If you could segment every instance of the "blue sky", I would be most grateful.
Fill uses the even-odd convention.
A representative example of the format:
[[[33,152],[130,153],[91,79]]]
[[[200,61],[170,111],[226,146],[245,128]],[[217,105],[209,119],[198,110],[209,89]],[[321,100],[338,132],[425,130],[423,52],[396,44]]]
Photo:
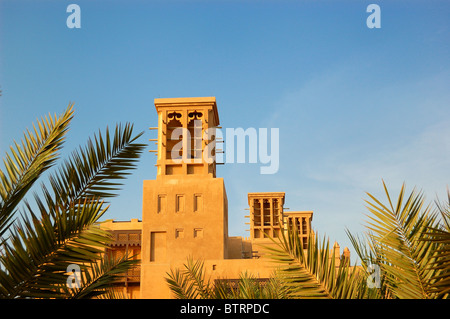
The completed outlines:
[[[382,178],[395,195],[404,181],[410,191],[414,186],[424,191],[429,202],[438,197],[444,199],[450,175],[450,3],[446,1],[203,1],[77,1],[0,1],[0,83],[3,95],[0,99],[0,152],[3,156],[14,139],[19,140],[23,132],[38,118],[49,113],[61,113],[70,102],[75,102],[76,113],[65,147],[67,154],[99,130],[119,122],[133,122],[137,132],[145,131],[142,142],[155,137],[148,127],[157,125],[153,98],[207,96],[216,96],[222,127],[280,128],[280,170],[274,175],[259,175],[260,164],[230,164],[218,167],[218,175],[224,178],[229,202],[229,234],[246,236],[247,192],[286,191],[286,206],[292,210],[314,210],[313,228],[351,249],[345,228],[357,234],[364,230],[366,191],[382,198]],[[143,179],[155,179],[155,156],[145,151],[137,169],[127,181],[119,197],[113,200],[106,217],[124,220],[141,217]],[[68,29],[66,7],[73,2],[81,7],[81,29]],[[373,2],[381,7],[381,29],[368,29],[366,8]]]

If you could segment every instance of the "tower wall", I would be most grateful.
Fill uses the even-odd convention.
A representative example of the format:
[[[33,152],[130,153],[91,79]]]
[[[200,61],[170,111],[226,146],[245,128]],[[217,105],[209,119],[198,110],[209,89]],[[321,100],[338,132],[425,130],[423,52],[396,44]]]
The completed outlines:
[[[157,145],[157,175],[155,180],[144,180],[143,189],[141,284],[141,298],[168,298],[169,290],[164,278],[172,266],[186,262],[187,258],[222,260],[228,257],[228,203],[223,178],[215,178],[216,168],[214,149],[216,141],[213,136],[208,135],[219,123],[216,106],[215,98],[176,98],[174,99],[155,99],[155,105],[158,115],[158,138],[153,140]]]

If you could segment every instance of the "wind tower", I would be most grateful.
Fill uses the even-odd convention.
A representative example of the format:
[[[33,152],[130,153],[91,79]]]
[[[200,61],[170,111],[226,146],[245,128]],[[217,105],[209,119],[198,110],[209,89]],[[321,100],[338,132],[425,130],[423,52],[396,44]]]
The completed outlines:
[[[254,241],[259,241],[265,238],[275,238],[279,236],[281,231],[281,227],[283,222],[283,216],[285,196],[285,192],[260,192],[258,193],[248,193],[248,200],[250,211],[250,215],[248,216],[250,219],[250,238]],[[269,242],[271,241],[267,240],[265,241]]]
[[[141,284],[141,298],[151,298],[160,296],[169,288],[164,278],[171,265],[186,261],[188,256],[198,259],[227,259],[228,219],[228,204],[223,178],[216,178],[216,165],[215,156],[217,141],[215,137],[215,129],[220,125],[215,97],[200,97],[198,98],[177,98],[155,99],[154,103],[158,116],[158,126],[150,129],[157,131],[157,138],[151,139],[157,146],[157,150],[150,150],[157,155],[156,167],[157,169],[156,180],[144,180],[143,190]]]
[[[285,199],[285,192],[259,192],[257,193],[248,193],[248,201],[250,214],[247,216],[250,220],[248,224],[250,225],[250,239],[254,248],[254,255],[261,256],[262,247],[272,245],[273,241],[269,238],[275,238],[280,237],[282,231],[287,231],[288,227],[297,231],[303,243],[303,248],[307,249],[308,241],[311,231],[311,223],[313,215],[313,211],[296,211],[286,212],[284,207]]]

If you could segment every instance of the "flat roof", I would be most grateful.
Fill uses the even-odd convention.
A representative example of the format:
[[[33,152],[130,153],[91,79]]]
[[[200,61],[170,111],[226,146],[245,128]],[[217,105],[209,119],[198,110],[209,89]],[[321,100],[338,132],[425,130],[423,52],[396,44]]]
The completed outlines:
[[[214,97],[183,97],[179,98],[155,98],[154,101],[155,104],[176,104],[201,102],[205,103],[216,103],[216,98]]]
[[[285,193],[286,192],[254,192],[252,193],[248,193],[248,203],[250,206],[250,200],[253,198],[266,198],[281,197],[284,205]]]

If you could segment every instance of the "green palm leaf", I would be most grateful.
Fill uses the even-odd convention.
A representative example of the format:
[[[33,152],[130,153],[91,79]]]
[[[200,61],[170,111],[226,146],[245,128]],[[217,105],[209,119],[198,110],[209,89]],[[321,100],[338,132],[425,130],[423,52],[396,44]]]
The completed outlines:
[[[114,265],[106,259],[101,259],[110,239],[110,234],[99,227],[98,222],[107,209],[104,204],[104,198],[115,196],[120,185],[119,180],[124,179],[135,166],[144,146],[135,142],[142,133],[134,137],[132,133],[133,126],[127,123],[125,126],[117,125],[112,139],[107,128],[105,138],[100,133],[93,141],[89,140],[86,148],[72,154],[71,159],[65,162],[56,174],[50,175],[50,190],[42,183],[42,197],[35,193],[35,198],[40,217],[26,200],[21,220],[10,226],[11,236],[2,243],[0,259],[0,298],[21,298],[26,297],[41,298],[94,297],[102,292],[107,293],[103,288],[114,282],[113,274],[128,268],[130,263],[125,259]],[[20,181],[20,176],[26,176],[26,171],[31,169],[25,165],[17,166],[16,171],[11,170],[12,161],[7,159],[9,176],[2,175],[3,185],[7,185],[12,190],[11,185],[20,185],[22,190],[13,201],[16,206],[29,188],[29,184]],[[67,278],[66,269],[70,264],[82,264],[92,277],[85,277],[81,291],[68,293],[65,287]],[[35,163],[46,163],[45,168],[54,162],[56,146],[46,146],[54,151],[36,153]],[[33,138],[29,137],[25,144],[34,145]],[[5,208],[14,205],[2,203]],[[72,112],[70,107],[67,112],[71,116]],[[30,177],[21,178],[29,182]],[[38,176],[32,175],[35,181]],[[105,275],[99,276],[102,270]],[[15,182],[11,183],[8,176]],[[1,198],[8,199],[8,195]]]
[[[1,264],[9,271],[5,272],[0,271],[2,287],[10,287],[5,291],[0,295],[5,298],[30,297],[42,297],[54,298],[61,297],[59,288],[55,288],[66,281],[65,271],[71,263],[90,262],[100,259],[106,243],[110,242],[110,235],[95,224],[85,222],[93,217],[98,218],[106,211],[102,207],[102,201],[92,201],[82,206],[82,209],[72,208],[67,214],[66,223],[54,223],[49,215],[45,215],[40,219],[30,211],[31,219],[24,216],[23,223],[18,223],[13,231],[9,242],[4,245],[4,252],[0,258]]]
[[[361,264],[361,273],[365,273],[368,276],[370,272],[368,267],[375,265],[380,265],[381,257],[383,253],[374,240],[370,233],[366,236],[365,240],[351,234],[349,230],[345,230],[351,242],[357,256],[359,256]],[[379,279],[380,283],[379,287],[367,288],[365,292],[365,298],[370,299],[389,299],[390,297],[389,291],[386,287],[385,282],[386,273],[381,272]]]
[[[436,298],[448,298],[450,295],[450,189],[447,192],[447,203],[442,203],[436,200],[436,206],[441,216],[440,224],[435,227],[429,227],[426,232],[425,236],[425,240],[431,241],[437,245],[434,258],[430,263],[429,268],[435,270],[436,274],[433,280],[430,284],[430,289],[436,296]]]
[[[177,299],[207,299],[211,298],[212,292],[210,279],[206,278],[206,274],[204,268],[204,262],[201,260],[194,261],[192,257],[189,257],[184,267],[183,271],[171,269],[166,280],[168,283],[170,288]]]
[[[140,261],[136,259],[130,259],[130,256],[125,255],[120,258],[116,259],[109,254],[105,254],[102,259],[97,262],[90,263],[85,265],[82,264],[80,268],[82,270],[79,277],[80,283],[80,288],[69,289],[66,284],[61,286],[65,296],[72,299],[86,299],[107,297],[116,299],[117,298],[125,298],[116,291],[115,292],[113,284],[118,283],[126,276],[127,271],[138,264]]]
[[[197,299],[198,293],[196,287],[190,279],[188,275],[179,269],[171,269],[169,273],[167,273],[168,277],[165,278],[168,284],[170,289],[174,295],[175,299]]]
[[[329,241],[324,239],[320,241],[316,239],[317,236],[311,233],[308,240],[308,245],[306,251],[303,248],[303,242],[295,228],[295,224],[282,232],[281,237],[277,240],[273,239],[275,246],[265,246],[268,253],[269,258],[273,259],[280,267],[280,278],[289,289],[289,296],[295,298],[324,298],[329,299],[352,298],[361,298],[364,296],[365,286],[360,273],[350,266],[348,262],[343,263],[336,268],[335,259],[330,253]]]
[[[43,185],[44,197],[48,207],[53,207],[61,205],[66,208],[80,202],[84,202],[84,198],[97,197],[105,199],[116,196],[119,189],[122,184],[121,181],[129,174],[129,170],[134,169],[139,158],[146,144],[135,143],[136,141],[143,133],[133,136],[133,126],[127,123],[125,126],[117,125],[112,139],[108,127],[106,130],[105,137],[100,133],[94,137],[94,141],[89,139],[86,147],[72,153],[71,158],[65,162],[56,174],[52,174],[49,179],[51,186],[51,192]],[[38,203],[40,207],[46,206],[38,199]]]
[[[235,299],[285,299],[289,297],[287,287],[283,285],[283,282],[277,277],[276,273],[272,276],[265,282],[260,281],[256,276],[246,271],[240,274],[237,289],[227,289],[228,293],[228,298]],[[225,281],[218,281],[221,282],[227,283],[226,279]]]
[[[180,299],[273,299],[284,298],[288,296],[286,287],[284,287],[282,282],[275,277],[269,279],[266,283],[262,283],[254,276],[247,272],[241,273],[237,282],[237,286],[231,285],[229,280],[225,278],[220,278],[213,281],[208,277],[204,268],[204,262],[200,260],[194,261],[190,256],[182,269],[170,269],[165,279],[175,298]]]
[[[4,160],[5,172],[0,169],[0,238],[9,226],[15,211],[16,207],[37,179],[50,167],[54,164],[58,157],[58,152],[62,145],[69,125],[73,117],[73,105],[70,105],[61,116],[49,116],[42,119],[35,125],[33,123],[33,131],[27,130],[20,145],[15,142],[13,147],[10,148],[10,154],[7,154]]]
[[[382,271],[386,274],[385,281],[387,288],[393,297],[410,299],[415,298],[433,298],[433,294],[430,288],[430,281],[437,273],[435,269],[431,269],[429,265],[436,257],[437,244],[423,237],[427,229],[436,227],[436,215],[432,213],[430,207],[424,207],[424,198],[422,194],[417,194],[414,189],[409,196],[405,196],[405,184],[401,189],[395,206],[383,181],[384,188],[388,202],[388,206],[382,203],[372,195],[368,194],[372,201],[366,201],[370,213],[367,227],[375,244],[374,248],[378,251],[378,261]]]

